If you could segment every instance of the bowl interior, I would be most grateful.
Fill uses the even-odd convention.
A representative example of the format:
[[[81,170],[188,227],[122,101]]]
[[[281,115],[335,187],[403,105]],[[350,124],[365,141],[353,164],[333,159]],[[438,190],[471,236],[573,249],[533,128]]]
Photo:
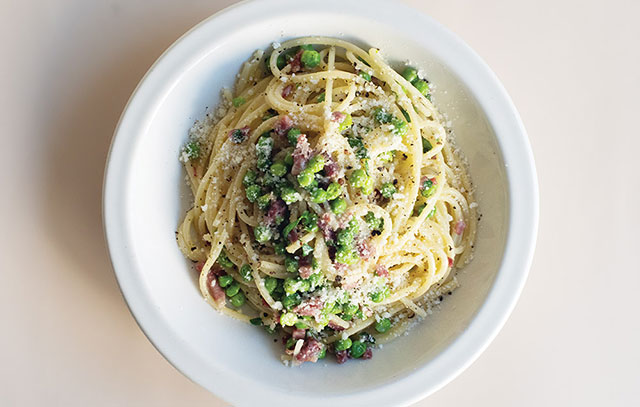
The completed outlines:
[[[239,24],[221,37],[211,36],[206,23],[189,35],[201,44],[195,52],[179,45],[169,52],[183,55],[180,68],[164,72],[169,80],[154,91],[158,96],[142,113],[144,125],[138,134],[122,134],[118,136],[131,139],[122,199],[126,212],[127,251],[134,256],[136,282],[141,289],[138,293],[173,334],[172,342],[192,353],[210,373],[194,379],[227,399],[234,399],[229,390],[221,389],[215,383],[221,375],[237,383],[237,389],[250,389],[258,383],[275,391],[308,397],[327,398],[388,385],[432,361],[465,330],[486,298],[502,261],[508,224],[508,186],[503,162],[494,132],[478,102],[478,97],[460,79],[455,64],[444,57],[438,37],[415,40],[415,36],[394,26],[373,22],[365,16],[314,13],[313,18],[291,11],[280,16],[270,15],[246,25]],[[458,145],[468,160],[482,219],[479,225],[474,260],[459,273],[460,287],[430,316],[404,336],[376,351],[372,360],[338,365],[330,358],[316,364],[306,364],[298,368],[287,368],[279,360],[281,339],[256,328],[218,314],[201,298],[195,273],[177,248],[174,233],[192,199],[186,187],[184,170],[178,161],[179,152],[193,123],[218,103],[220,88],[231,86],[240,66],[255,49],[266,49],[272,42],[305,35],[328,35],[350,40],[364,47],[372,46],[380,48],[391,63],[400,67],[409,59],[413,65],[423,68],[434,85],[434,101],[450,121]]]

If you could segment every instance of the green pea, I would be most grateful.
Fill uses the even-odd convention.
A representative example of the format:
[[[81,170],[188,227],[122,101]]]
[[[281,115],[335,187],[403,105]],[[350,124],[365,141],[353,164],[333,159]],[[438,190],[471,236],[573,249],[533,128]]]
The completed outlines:
[[[284,159],[284,163],[289,167],[291,167],[292,166],[294,162],[293,157],[291,152],[290,151],[285,155]]]
[[[352,345],[349,352],[352,358],[357,359],[363,356],[366,351],[367,347],[365,343],[358,341],[352,343]]]
[[[351,185],[357,188],[360,188],[364,186],[368,177],[364,169],[355,169],[351,174],[349,178],[349,181]]]
[[[283,177],[287,172],[287,168],[284,162],[280,161],[278,161],[271,165],[270,170],[271,174],[278,177]]]
[[[342,308],[343,314],[342,318],[346,320],[351,320],[356,312],[359,310],[359,306],[356,304],[350,303],[346,303],[348,304],[344,304]]]
[[[245,303],[246,299],[244,293],[240,291],[237,294],[230,298],[230,301],[233,306],[238,308],[240,307]]]
[[[310,276],[309,277],[309,278],[305,280],[308,281],[310,285],[310,291],[314,290],[317,287],[322,284],[323,277],[321,273],[315,273]]]
[[[341,185],[337,182],[332,182],[327,188],[326,190],[327,194],[327,200],[332,200],[336,198],[341,194],[342,190]]]
[[[246,196],[249,201],[253,203],[257,201],[258,198],[262,192],[261,188],[257,185],[251,185],[247,187],[246,186],[245,192]]]
[[[249,282],[253,280],[252,270],[251,266],[248,264],[244,264],[240,269],[239,273],[242,277],[244,281]]]
[[[300,49],[305,50],[314,50],[313,46],[310,44],[305,44],[300,46]]]
[[[309,68],[313,68],[317,66],[321,61],[321,57],[319,53],[317,51],[313,50],[306,50],[302,53],[301,57],[301,61],[305,67]]]
[[[377,292],[370,293],[369,297],[373,302],[378,303],[382,302],[383,300],[387,298],[390,293],[390,291],[389,287],[385,285],[385,286],[376,291]]]
[[[298,305],[302,302],[301,296],[296,292],[296,293],[291,294],[286,296],[282,301],[283,306],[287,309],[291,309]]]
[[[408,82],[412,82],[416,79],[418,78],[418,73],[416,69],[411,67],[406,67],[402,73],[402,75]]]
[[[261,243],[265,243],[272,239],[272,229],[265,225],[257,225],[254,229],[254,236],[257,242]]]
[[[349,349],[352,345],[352,341],[350,338],[342,339],[341,339],[335,342],[335,350],[337,351],[341,351]]]
[[[291,273],[295,273],[298,271],[299,267],[299,262],[294,257],[288,256],[285,259],[285,268],[287,272]]]
[[[379,218],[375,216],[373,212],[370,211],[365,215],[364,219],[367,224],[372,231],[377,231],[381,232],[383,230],[384,222],[382,218]]]
[[[318,224],[317,226],[318,217],[316,213],[309,211],[305,211],[299,218],[302,223],[306,232],[314,232],[318,230]]]
[[[298,128],[292,128],[288,131],[287,136],[287,138],[290,144],[295,146],[297,143],[297,139],[300,134],[301,134],[301,130]]]
[[[271,294],[276,288],[278,283],[276,278],[272,277],[266,277],[264,280],[264,286],[267,291],[267,292]]]
[[[346,201],[342,198],[338,198],[336,199],[335,199],[330,202],[331,210],[337,215],[343,214],[346,209],[347,205]]]
[[[324,346],[318,355],[318,359],[324,359],[326,356],[326,347],[325,348]]]
[[[337,243],[341,246],[349,247],[353,245],[354,239],[354,234],[350,229],[346,228],[339,231],[337,235]]]
[[[432,144],[426,138],[422,137],[422,140],[423,154],[429,151],[433,148]]]
[[[199,143],[195,141],[190,141],[192,142],[187,143],[184,149],[185,153],[186,153],[189,160],[193,160],[199,158],[201,150],[200,144]]]
[[[297,285],[298,281],[296,279],[292,278],[288,278],[284,280],[284,289],[285,293],[290,294],[294,294],[297,290]]]
[[[262,319],[258,317],[256,318],[250,319],[250,323],[255,326],[261,326],[263,323]]]
[[[393,128],[392,133],[398,136],[404,137],[408,132],[408,123],[402,120],[395,118],[392,121]]]
[[[240,287],[236,282],[235,282],[228,286],[228,287],[225,291],[228,297],[232,297],[239,293]]]
[[[283,313],[280,317],[280,324],[283,326],[292,326],[297,322],[297,318],[296,314],[289,312],[285,312],[287,313]]]
[[[427,95],[429,91],[429,87],[427,82],[423,80],[416,80],[412,82],[413,86],[421,93],[426,96]]]
[[[306,171],[302,171],[297,177],[298,182],[301,187],[306,187],[310,185],[311,185],[314,180],[314,174],[310,172]]]
[[[359,257],[355,251],[347,248],[340,247],[336,252],[335,257],[336,262],[347,265],[352,265],[356,263],[359,259]]]
[[[245,103],[246,103],[246,99],[242,97],[237,97],[232,100],[232,102],[233,106],[237,108]]]
[[[243,185],[246,187],[250,186],[255,184],[257,177],[257,176],[256,172],[252,170],[248,170],[243,178]]]
[[[223,288],[227,287],[232,284],[234,280],[232,276],[230,275],[224,275],[219,277],[218,278],[218,282],[221,288],[222,287]]]
[[[324,168],[325,160],[324,156],[320,155],[314,155],[309,161],[305,170],[313,173],[317,173],[321,171]]]
[[[348,112],[345,116],[345,117],[341,123],[339,125],[338,129],[339,131],[343,131],[352,126],[353,123],[352,118],[352,117]]]
[[[371,81],[371,75],[368,73],[364,71],[360,71],[358,75],[367,81]]]
[[[390,123],[393,117],[393,115],[389,113],[386,112],[383,108],[379,107],[378,107],[373,110],[374,119],[381,124],[385,124]]]
[[[298,201],[302,199],[300,195],[294,188],[286,186],[282,188],[280,193],[281,197],[286,204],[289,205]]]
[[[377,332],[382,333],[384,333],[388,331],[391,327],[391,321],[387,318],[383,318],[375,324],[375,328]]]
[[[273,150],[273,139],[269,135],[269,133],[266,133],[261,136],[256,144],[257,166],[260,170],[265,171],[267,170],[270,164],[270,160],[271,154]]]
[[[303,257],[304,256],[306,256],[313,252],[313,247],[308,244],[303,244],[301,248]]]
[[[284,255],[286,252],[286,246],[284,242],[278,242],[274,244],[274,248],[275,254],[282,255]]]
[[[271,193],[267,193],[259,197],[256,202],[260,210],[266,210],[269,206],[271,202]]]
[[[387,198],[391,198],[397,191],[396,187],[391,182],[387,182],[387,183],[382,184],[380,191],[383,197]]]
[[[217,261],[222,267],[226,268],[230,268],[234,266],[234,263],[229,260],[224,250],[223,249],[217,259]]]
[[[311,192],[311,201],[315,203],[322,203],[327,201],[327,193],[326,191],[319,188]]]
[[[424,197],[428,197],[435,193],[437,186],[432,180],[428,179],[426,179],[423,183],[422,187],[421,188],[421,195]]]
[[[309,280],[300,280],[298,283],[298,291],[302,292],[306,292],[310,291],[311,287],[311,284]]]

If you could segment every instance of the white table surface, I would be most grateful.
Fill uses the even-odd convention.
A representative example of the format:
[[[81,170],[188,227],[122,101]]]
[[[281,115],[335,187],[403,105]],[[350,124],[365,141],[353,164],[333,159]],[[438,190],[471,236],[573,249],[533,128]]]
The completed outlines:
[[[227,404],[180,375],[149,343],[132,318],[120,294],[105,250],[100,209],[103,168],[112,132],[129,95],[152,62],[185,30],[233,1],[198,0],[110,1],[62,0],[34,1],[6,0],[0,3],[1,62],[0,89],[1,184],[0,295],[0,404],[8,406],[223,406]],[[537,251],[527,285],[511,318],[491,346],[466,372],[418,406],[570,406],[640,406],[640,267],[638,263],[640,191],[640,133],[638,123],[640,115],[640,1],[541,0],[537,1],[487,0],[479,1],[415,0],[406,2],[434,17],[466,40],[493,68],[514,100],[527,127],[537,162],[541,194],[541,220]]]

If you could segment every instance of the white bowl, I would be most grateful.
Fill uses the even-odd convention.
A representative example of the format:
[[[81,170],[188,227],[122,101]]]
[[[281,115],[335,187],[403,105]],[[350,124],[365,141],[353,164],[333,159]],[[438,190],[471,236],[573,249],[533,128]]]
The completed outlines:
[[[434,392],[466,368],[494,338],[513,308],[526,279],[537,233],[538,193],[534,164],[526,134],[515,108],[494,74],[467,45],[433,20],[399,3],[378,0],[362,2],[335,0],[302,3],[296,0],[247,1],[214,15],[184,35],[159,58],[135,90],[121,118],[112,143],[104,185],[104,223],[112,261],[123,295],[140,326],[159,351],[186,376],[235,405],[270,405],[303,401],[309,407],[334,402],[346,405],[406,405]],[[436,86],[434,102],[450,119],[460,147],[468,159],[481,214],[474,261],[459,274],[460,288],[431,316],[405,336],[375,352],[372,360],[337,365],[332,359],[288,369],[279,360],[280,347],[264,331],[218,314],[201,298],[194,274],[176,246],[174,232],[185,211],[185,177],[177,156],[192,124],[218,103],[220,87],[231,86],[242,62],[257,48],[265,49],[274,41],[306,35],[330,35],[381,48],[390,62],[399,64],[408,59],[428,73],[428,77]]]

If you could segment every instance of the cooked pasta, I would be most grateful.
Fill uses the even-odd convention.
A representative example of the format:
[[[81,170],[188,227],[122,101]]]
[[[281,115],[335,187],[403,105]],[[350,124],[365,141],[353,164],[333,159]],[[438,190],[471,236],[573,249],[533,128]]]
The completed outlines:
[[[443,124],[443,118],[431,102],[429,84],[415,68],[407,67],[399,74],[385,62],[377,48],[366,51],[344,40],[321,37],[306,37],[275,44],[270,56],[258,51],[242,66],[232,93],[225,90],[220,107],[194,126],[181,156],[195,200],[178,229],[177,242],[186,257],[197,263],[201,294],[216,310],[271,331],[279,329],[286,337],[283,359],[298,363],[323,359],[328,349],[339,361],[371,358],[374,343],[382,343],[404,332],[415,318],[427,316],[430,306],[458,286],[452,270],[469,262],[476,230],[476,210],[470,180]]]

